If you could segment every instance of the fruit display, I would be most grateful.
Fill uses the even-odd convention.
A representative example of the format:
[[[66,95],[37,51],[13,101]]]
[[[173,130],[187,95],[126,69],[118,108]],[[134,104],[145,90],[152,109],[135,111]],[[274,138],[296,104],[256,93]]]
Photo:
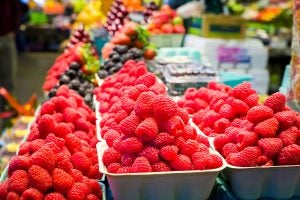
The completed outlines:
[[[91,82],[85,78],[84,73],[81,68],[80,64],[76,62],[72,62],[69,67],[69,69],[65,71],[65,73],[61,75],[58,83],[54,88],[49,91],[48,96],[50,98],[56,96],[57,90],[60,86],[65,85],[67,85],[69,89],[75,90],[78,94],[84,98],[84,102],[89,106],[92,108],[93,106],[93,100],[94,82]]]
[[[49,91],[51,90],[58,84],[61,77],[70,67],[71,63],[76,62],[80,64],[80,67],[83,72],[83,77],[92,82],[94,81],[94,74],[99,70],[100,62],[97,55],[96,56],[96,51],[92,45],[88,43],[77,43],[73,48],[69,48],[65,50],[63,54],[60,55],[55,61],[55,62],[49,70],[48,70],[43,87],[44,92],[45,91]]]
[[[106,142],[109,148],[104,151],[102,161],[106,165],[108,172],[117,173],[152,172],[194,170],[214,169],[222,166],[222,159],[217,155],[209,152],[209,142],[205,137],[197,134],[195,129],[188,123],[189,119],[188,113],[177,105],[173,100],[166,95],[166,91],[159,88],[163,88],[164,84],[157,82],[156,77],[153,73],[148,72],[144,62],[136,62],[131,60],[125,63],[122,69],[114,75],[105,79],[100,88],[95,90],[95,94],[100,102],[100,110],[103,115],[101,122],[101,135]]]
[[[112,36],[116,34],[115,33],[122,29],[122,28],[129,13],[123,3],[122,0],[115,0],[112,5],[107,15],[107,19],[105,25],[104,25],[105,27]]]
[[[171,9],[169,5],[163,5],[159,11],[154,12],[148,21],[147,30],[152,34],[174,34],[172,33],[179,34],[183,34],[185,33],[185,29],[183,23],[183,19],[179,16],[177,15],[175,10]]]
[[[142,4],[143,4],[143,1],[141,0],[122,0],[122,1],[126,8],[129,12],[140,12],[144,10],[144,8]]]
[[[83,98],[65,86],[63,86],[58,89],[56,96],[43,103],[34,123],[31,125],[29,134],[26,141],[20,147],[17,154],[9,163],[7,180],[0,184],[0,199],[50,199],[102,199],[102,193],[101,188],[97,180],[102,176],[99,171],[98,166],[98,160],[95,146],[98,141],[95,135],[95,113],[84,103]]]
[[[102,55],[105,60],[107,60],[112,52],[115,45],[125,45],[129,47],[127,48],[135,47],[141,49],[143,52],[143,57],[146,59],[152,59],[157,55],[156,50],[154,44],[152,44],[149,40],[149,34],[147,30],[140,25],[137,24],[133,22],[129,22],[124,25],[124,26],[121,31],[115,34],[112,38],[110,42],[106,43],[102,50]]]
[[[248,110],[245,117],[234,120],[229,127],[225,129],[223,134],[217,135],[214,141],[214,146],[226,159],[229,164],[242,167],[262,166],[285,165],[300,165],[300,128],[299,123],[300,115],[286,106],[286,97],[280,93],[274,93],[266,99],[264,103],[254,106]]]
[[[65,51],[71,50],[76,45],[80,43],[90,43],[91,41],[90,34],[86,31],[84,26],[82,25],[81,25],[76,29],[74,30],[70,38],[69,42],[66,46],[66,50]]]
[[[143,13],[145,22],[147,22],[149,17],[151,17],[152,16],[154,12],[159,10],[159,7],[155,4],[156,3],[152,1],[146,5],[145,8],[144,12]]]
[[[117,45],[115,46],[114,46],[113,50],[109,56],[109,60],[108,58],[101,67],[101,70],[98,71],[98,75],[100,79],[104,79],[105,78],[109,75],[111,75],[117,72],[121,69],[123,65],[126,61],[131,60],[139,61],[143,59],[143,52],[142,50],[135,47],[133,47],[129,48],[128,46],[124,45]]]

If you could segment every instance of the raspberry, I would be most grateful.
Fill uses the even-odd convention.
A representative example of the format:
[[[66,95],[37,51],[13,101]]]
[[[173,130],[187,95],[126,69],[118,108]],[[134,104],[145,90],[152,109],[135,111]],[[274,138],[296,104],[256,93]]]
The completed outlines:
[[[228,119],[224,118],[221,118],[215,122],[213,128],[213,130],[217,133],[224,133],[225,129],[230,126],[230,121]]]
[[[153,145],[158,148],[160,148],[164,146],[173,144],[175,140],[175,137],[174,136],[164,132],[160,133],[159,133],[155,139],[153,141]]]
[[[53,113],[54,115],[55,110],[55,106],[53,102],[49,101],[44,102],[41,106],[40,111],[40,115],[42,116],[46,114],[52,115]]]
[[[182,148],[185,143],[185,139],[183,137],[179,137],[175,140],[174,144],[180,149]]]
[[[278,138],[282,140],[283,146],[288,146],[294,144],[296,144],[298,135],[299,134],[299,130],[295,127],[293,126],[286,130],[279,133]]]
[[[153,103],[153,108],[155,116],[160,119],[167,119],[175,115],[176,111],[177,111],[178,105],[170,98],[164,95],[157,95]]]
[[[231,105],[233,109],[233,110],[235,113],[240,115],[241,116],[246,116],[247,113],[249,109],[249,106],[246,104],[247,103],[238,99],[234,99],[231,103]]]
[[[8,193],[7,190],[8,185],[8,181],[6,181],[1,183],[0,184],[0,199],[6,199],[7,193]]]
[[[56,122],[52,116],[47,114],[42,116],[41,117],[38,122],[38,126],[39,134],[42,138],[45,138],[49,133],[53,133],[55,131],[56,127]]]
[[[255,106],[250,109],[247,114],[247,116],[246,116],[249,121],[254,123],[256,124],[272,117],[273,117],[273,111],[269,107],[261,105],[257,106]]]
[[[190,100],[194,100],[196,97],[198,90],[196,88],[190,87],[192,88],[188,88],[184,93],[184,95],[185,99]]]
[[[68,107],[63,110],[64,121],[67,122],[71,122],[71,123],[75,122],[75,120],[81,117],[79,112],[76,109]]]
[[[87,179],[87,181],[85,182],[89,187],[91,191],[91,193],[99,197],[103,196],[102,195],[102,191],[101,186],[100,186],[98,181],[94,179]]]
[[[210,90],[206,89],[208,88],[202,87],[200,88],[199,88],[197,92],[196,97],[201,99],[207,102],[210,102],[211,99],[209,94],[208,91]]]
[[[149,87],[155,84],[156,80],[156,76],[152,73],[149,73],[149,72],[141,76],[137,79],[135,83],[136,85],[141,84],[143,84],[147,86],[148,87]]]
[[[268,119],[257,124],[254,128],[254,132],[255,132],[260,135],[260,136],[265,138],[266,137],[275,137],[278,129],[279,123],[275,117]]]
[[[38,165],[43,168],[47,170],[47,171],[51,171],[54,169],[55,165],[55,156],[54,152],[49,148],[50,147],[44,146],[33,154],[31,156],[31,160],[33,165]]]
[[[133,163],[136,158],[137,157],[133,154],[123,154],[121,157],[121,162],[122,166],[132,166]]]
[[[169,146],[165,146],[160,149],[160,156],[167,161],[171,161],[176,159],[177,158],[177,154],[179,151],[178,147],[174,145],[167,145]]]
[[[135,87],[130,87],[125,91],[124,92],[124,96],[128,96],[130,98],[134,100],[136,100],[140,94],[140,91]]]
[[[206,151],[208,154],[208,149],[205,145],[201,144],[199,144],[196,140],[192,140],[190,139],[186,141],[181,148],[181,153],[184,155],[191,157],[195,152],[202,151]]]
[[[178,108],[177,111],[177,113],[176,114],[183,120],[184,124],[187,124],[189,120],[189,116],[186,110],[182,108]]]
[[[75,183],[72,187],[68,192],[67,196],[67,200],[74,200],[72,199],[81,200],[85,200],[87,196],[88,195],[90,190],[86,184],[82,183]]]
[[[9,192],[7,195],[6,199],[13,200],[19,200],[20,198],[18,194],[14,192]]]
[[[83,177],[83,175],[79,170],[75,169],[71,169],[69,172],[70,176],[71,175],[75,182],[79,182],[82,181]]]
[[[111,163],[120,162],[121,162],[121,154],[113,148],[109,148],[104,151],[102,159],[103,163],[107,166],[111,164]]]
[[[109,147],[112,147],[113,146],[113,142],[117,139],[120,139],[120,133],[116,131],[111,129],[112,130],[109,130],[105,133],[104,138],[104,139]]]
[[[208,154],[207,158],[209,158],[206,161],[206,169],[213,169],[221,167],[223,164],[222,158],[219,156],[215,154]]]
[[[300,128],[300,115],[299,115],[295,118],[295,122],[294,124],[299,130]]]
[[[128,115],[126,111],[122,109],[123,110],[119,110],[114,116],[114,118],[115,122],[119,123],[127,117]]]
[[[212,127],[215,122],[216,121],[222,117],[220,114],[215,112],[216,111],[210,110],[206,112],[203,117],[203,123],[204,123],[206,127]]]
[[[17,155],[15,156],[11,159],[9,163],[8,173],[9,177],[15,170],[23,170],[27,171],[30,168],[31,164],[31,159],[30,161],[29,157],[20,155]]]
[[[23,200],[32,200],[30,199],[39,200],[43,200],[44,198],[43,194],[36,189],[34,188],[30,188],[26,190],[25,190],[22,195]]]
[[[197,124],[201,123],[203,120],[204,115],[206,112],[206,110],[202,110],[198,111],[198,112],[194,114],[192,118],[194,123]]]
[[[18,155],[24,155],[29,153],[30,149],[30,142],[23,142],[25,143],[20,144],[19,148],[17,152]]]
[[[120,122],[119,127],[121,131],[124,135],[130,136],[134,136],[135,134],[136,128],[137,128],[139,124],[139,120],[138,116],[133,113],[131,115],[127,117],[123,120]]]
[[[227,129],[226,127],[224,134],[225,132],[226,137],[227,135],[228,137],[229,142],[236,143],[237,141],[237,137],[239,133],[241,130],[241,128],[232,127],[228,127]]]
[[[130,137],[126,139],[122,141],[121,140],[120,148],[122,153],[126,153],[130,154],[132,153],[134,153],[132,154],[141,152],[143,148],[143,144],[142,143],[138,138],[134,137]]]
[[[157,133],[158,135],[158,127],[156,122],[155,119],[151,118],[146,118],[145,120],[140,123],[136,129],[135,134],[144,141],[149,142],[151,142],[154,138],[155,140]]]
[[[86,199],[87,200],[98,200],[100,199],[96,196],[92,194],[89,194]]]
[[[135,101],[131,99],[126,97],[122,97],[121,102],[122,106],[121,104],[121,108],[127,112],[128,114],[132,112],[134,110],[135,102]]]
[[[202,135],[197,135],[197,136],[196,140],[201,144],[203,144],[208,147],[210,147],[209,141],[208,141],[207,137],[206,137]]]
[[[191,125],[186,125],[182,133],[182,137],[187,140],[190,139],[197,139],[197,133],[194,127],[190,126]]]
[[[278,156],[278,163],[281,165],[299,165],[300,163],[300,146],[296,144],[292,144],[292,145],[287,146],[282,149]]]
[[[283,147],[283,145],[280,139],[278,138],[263,138],[258,141],[258,146],[261,150],[263,154],[267,157],[271,159],[277,155],[281,150]]]
[[[192,162],[194,166],[195,169],[197,170],[212,169],[216,168],[221,167],[223,163],[222,164],[222,159],[218,156],[213,154],[211,155],[206,153],[200,152],[196,152],[192,157]]]
[[[171,170],[170,166],[166,163],[162,161],[158,161],[160,162],[157,162],[151,165],[153,173],[154,172],[164,172],[171,171]]]
[[[154,147],[148,146],[147,147],[146,146],[140,154],[138,155],[144,157],[149,161],[150,165],[151,164],[155,163],[159,161],[159,150]]]
[[[31,126],[36,128],[31,128],[30,132],[27,138],[27,141],[30,141],[28,142],[33,141],[37,139],[40,139],[41,138],[39,134],[39,132],[37,126],[36,124],[36,126],[34,125]]]
[[[120,167],[117,172],[119,174],[125,174],[133,172],[132,171],[132,167]]]
[[[67,136],[66,134],[65,140],[65,144],[67,148],[68,148],[70,152],[74,152],[81,151],[82,146],[81,145],[81,140],[73,134],[68,134]]]
[[[230,95],[239,99],[244,100],[246,98],[250,95],[256,92],[255,91],[254,88],[253,90],[250,83],[248,82],[244,82],[234,87],[231,92]]]
[[[85,154],[81,152],[76,152],[78,153],[74,153],[71,157],[71,162],[74,168],[79,170],[80,171],[84,174],[87,174],[91,165],[91,163],[89,159]]]
[[[12,173],[13,174],[9,177],[8,181],[7,190],[8,192],[12,191],[17,193],[20,194],[21,194],[28,188],[29,184],[28,176],[26,172],[27,171],[21,170],[17,170]]]
[[[46,195],[44,200],[65,200],[65,198],[62,194],[58,193],[54,192],[56,193],[50,193]]]
[[[88,134],[86,132],[82,131],[75,131],[73,134],[81,140],[83,140],[87,142],[89,142],[90,138]]]
[[[228,163],[235,166],[244,167],[251,167],[256,165],[256,161],[259,156],[261,156],[261,152],[259,148],[257,147],[246,147],[245,149],[237,153],[232,153],[228,155],[226,159]]]
[[[31,186],[36,188],[37,189],[42,193],[49,189],[52,185],[52,179],[48,171],[37,165],[33,165],[28,171],[28,174],[29,182]]]
[[[123,166],[119,163],[112,163],[107,167],[107,171],[110,173],[117,173],[117,171],[118,171],[120,167],[121,167]]]
[[[225,100],[223,99],[212,99],[214,100],[210,102],[210,109],[216,111],[214,112],[219,112],[220,108],[225,104]]]
[[[177,155],[175,159],[170,162],[170,164],[173,170],[183,171],[187,170],[191,170],[192,168],[192,163],[189,157],[188,157],[184,155],[181,154]]]
[[[214,144],[214,148],[218,151],[220,152],[224,145],[230,142],[231,142],[229,137],[227,137],[229,136],[224,134],[220,134],[216,136],[213,142]]]
[[[63,114],[61,113],[55,113],[52,115],[54,119],[56,122],[57,123],[62,123],[64,119],[63,116]]]
[[[228,143],[224,145],[222,149],[222,154],[225,158],[226,157],[230,154],[233,153],[238,153],[238,148],[236,144],[230,143]]]
[[[60,193],[65,194],[70,190],[74,183],[74,179],[68,173],[61,169],[57,168],[55,168],[52,172],[53,187],[55,190],[55,191]]]
[[[284,110],[286,102],[286,96],[281,93],[277,92],[275,93],[270,96],[265,100],[264,105],[269,107],[270,108],[274,111],[274,113],[280,112],[280,111]]]
[[[37,139],[35,140],[30,143],[29,149],[30,153],[33,153],[37,151],[42,148],[42,146],[46,145],[45,144],[45,140],[41,139]]]
[[[184,129],[185,125],[181,118],[178,116],[174,116],[165,121],[160,121],[163,123],[161,123],[159,128],[161,131],[165,131],[174,136],[177,137],[181,134],[178,133],[182,133],[183,129]]]
[[[61,150],[63,147],[65,143],[65,140],[61,138],[57,137],[52,133],[47,136],[45,141],[47,142],[45,143],[49,143],[52,142]]]
[[[87,132],[89,131],[90,127],[90,122],[89,122],[82,118],[78,118],[80,119],[75,120],[75,126],[76,130],[81,130]]]
[[[61,123],[57,124],[55,131],[53,133],[58,137],[64,138],[67,135],[71,133],[72,133],[72,131],[70,127],[67,123]]]
[[[231,105],[227,104],[223,104],[220,109],[219,112],[219,113],[221,116],[230,120],[234,118],[235,117],[235,113]]]
[[[258,105],[259,97],[256,93],[254,93],[248,96],[248,97],[244,99],[244,102],[250,107],[256,106]]]
[[[254,127],[254,124],[246,119],[238,118],[237,118],[233,120],[231,124],[232,128],[233,127],[239,128],[245,130],[252,131]]]
[[[156,94],[164,94],[165,96],[166,92],[166,86],[162,83],[160,83],[156,82],[155,84],[150,87],[149,86],[149,91],[151,91],[155,93]]]
[[[134,106],[134,110],[136,114],[140,117],[148,117],[152,115],[153,115],[153,103],[157,95],[154,93],[149,91],[147,92],[142,92],[138,97]]]
[[[297,114],[293,111],[292,110],[288,111],[284,111],[276,113],[274,116],[278,121],[279,123],[279,128],[280,130],[284,130],[292,126],[294,123],[296,119]]]
[[[151,166],[148,160],[144,157],[137,157],[134,161],[132,165],[132,172],[151,172],[152,170]]]
[[[239,149],[243,149],[249,146],[255,146],[257,143],[259,139],[258,135],[254,132],[247,131],[243,130],[242,130],[238,133],[237,138],[237,146]]]

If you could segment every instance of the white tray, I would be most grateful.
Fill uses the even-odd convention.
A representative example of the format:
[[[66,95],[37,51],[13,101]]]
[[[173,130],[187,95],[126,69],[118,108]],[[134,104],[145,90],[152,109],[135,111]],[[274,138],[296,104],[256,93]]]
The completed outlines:
[[[113,174],[108,172],[102,161],[102,155],[107,146],[104,141],[97,144],[97,148],[99,163],[99,168],[100,172],[106,175],[115,200],[137,200],[141,199],[146,200],[166,200],[170,199],[183,200],[203,200],[208,198],[213,188],[216,178],[221,170],[223,170],[226,166],[223,159],[223,166],[219,168],[210,170],[204,170],[182,171],[160,172],[143,173]]]

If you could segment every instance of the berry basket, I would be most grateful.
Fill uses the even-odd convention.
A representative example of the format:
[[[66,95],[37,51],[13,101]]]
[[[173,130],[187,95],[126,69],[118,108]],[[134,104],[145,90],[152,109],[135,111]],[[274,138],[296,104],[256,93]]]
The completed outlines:
[[[160,172],[144,173],[116,174],[108,173],[102,161],[102,155],[107,146],[105,142],[101,142],[97,144],[97,148],[100,172],[106,175],[113,195],[115,200],[124,199],[136,200],[139,199],[149,200],[154,199],[158,200],[173,199],[181,200],[185,199],[194,200],[207,199],[212,191],[216,178],[221,170],[223,170],[226,166],[224,159],[223,162],[223,166],[216,169],[199,171],[201,170],[185,171]]]

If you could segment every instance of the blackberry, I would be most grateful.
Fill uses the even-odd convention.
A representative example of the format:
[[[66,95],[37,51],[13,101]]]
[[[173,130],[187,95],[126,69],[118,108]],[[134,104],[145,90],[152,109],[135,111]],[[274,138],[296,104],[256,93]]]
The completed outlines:
[[[69,84],[70,82],[70,77],[64,74],[65,75],[62,75],[59,81],[60,86],[61,85],[65,84]]]
[[[70,65],[70,69],[72,69],[76,71],[78,71],[81,67],[79,63],[77,62],[72,62]]]

